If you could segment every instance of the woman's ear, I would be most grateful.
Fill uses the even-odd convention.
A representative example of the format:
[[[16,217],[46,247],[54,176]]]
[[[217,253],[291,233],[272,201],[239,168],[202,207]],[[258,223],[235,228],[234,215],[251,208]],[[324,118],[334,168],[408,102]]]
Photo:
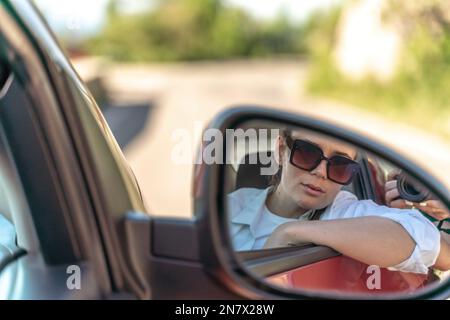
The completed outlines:
[[[274,156],[276,163],[280,166],[282,166],[284,154],[285,147],[284,140],[281,136],[278,136],[275,142],[274,155]]]

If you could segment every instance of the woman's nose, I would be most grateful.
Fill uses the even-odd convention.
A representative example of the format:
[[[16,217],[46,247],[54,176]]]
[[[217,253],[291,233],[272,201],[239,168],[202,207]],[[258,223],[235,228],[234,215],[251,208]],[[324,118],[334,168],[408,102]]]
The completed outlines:
[[[311,174],[318,176],[320,178],[327,178],[327,172],[326,165],[327,167],[327,162],[326,160],[322,160],[316,168],[311,171]]]

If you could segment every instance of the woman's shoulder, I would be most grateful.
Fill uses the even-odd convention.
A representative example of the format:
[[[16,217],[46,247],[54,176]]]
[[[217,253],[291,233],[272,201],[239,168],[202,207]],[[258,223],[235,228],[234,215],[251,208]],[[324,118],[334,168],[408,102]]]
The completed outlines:
[[[337,194],[333,203],[333,206],[338,206],[347,205],[350,203],[354,203],[358,202],[358,198],[352,193],[348,191],[342,190]]]
[[[334,199],[333,203],[329,206],[321,217],[321,219],[334,219],[341,215],[349,209],[357,205],[359,201],[357,197],[352,193],[348,191],[341,190]]]
[[[14,225],[6,218],[0,213],[0,245],[1,245],[8,248],[13,247],[15,247],[16,233]]]

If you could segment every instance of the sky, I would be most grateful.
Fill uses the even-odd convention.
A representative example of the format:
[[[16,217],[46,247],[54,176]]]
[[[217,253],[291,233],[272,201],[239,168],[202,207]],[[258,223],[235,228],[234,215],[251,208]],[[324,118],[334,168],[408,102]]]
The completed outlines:
[[[93,33],[101,27],[103,21],[105,10],[108,0],[34,0],[39,9],[41,10],[51,26],[58,32],[77,32],[81,34]],[[290,18],[296,21],[301,21],[316,9],[326,7],[343,1],[341,0],[224,0],[228,3],[242,8],[256,17],[265,19],[269,19],[275,16],[283,9]],[[124,10],[135,11],[152,4],[152,0],[120,0]]]

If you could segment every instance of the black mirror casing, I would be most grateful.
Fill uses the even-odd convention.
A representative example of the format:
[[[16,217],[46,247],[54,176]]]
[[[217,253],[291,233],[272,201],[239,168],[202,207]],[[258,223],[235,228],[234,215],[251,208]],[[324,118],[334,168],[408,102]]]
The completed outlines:
[[[296,299],[300,298],[345,299],[360,299],[364,297],[347,295],[345,296],[297,291],[297,293],[267,284],[245,271],[232,249],[227,222],[226,205],[224,201],[225,188],[224,169],[225,165],[215,163],[207,165],[203,163],[200,169],[196,170],[195,185],[194,213],[196,218],[199,246],[199,255],[206,271],[228,289],[245,298],[268,299]],[[400,154],[377,142],[352,131],[323,121],[304,116],[257,106],[237,106],[220,113],[210,124],[208,128],[219,129],[224,135],[226,129],[235,128],[247,121],[254,119],[279,122],[291,126],[297,126],[323,134],[327,134],[353,144],[389,161],[403,170],[426,187],[450,209],[450,192],[443,184],[427,172]],[[448,278],[445,283],[435,286],[417,294],[411,294],[407,296],[391,295],[383,295],[382,299],[443,299],[450,296],[450,287]],[[225,164],[226,144],[224,142],[221,157]],[[369,299],[378,299],[372,295]]]

